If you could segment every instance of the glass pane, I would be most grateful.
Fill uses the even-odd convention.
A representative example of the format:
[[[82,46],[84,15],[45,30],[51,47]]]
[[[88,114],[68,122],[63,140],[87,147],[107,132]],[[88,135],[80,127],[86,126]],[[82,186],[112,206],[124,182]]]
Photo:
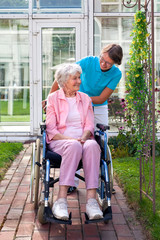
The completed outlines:
[[[110,111],[109,112],[109,124],[111,127],[111,131],[117,131],[117,129],[115,129],[115,115],[112,114],[116,111],[114,110],[117,109],[117,112],[120,112],[121,107],[119,99],[124,98],[125,96],[125,75],[128,67],[127,62],[129,58],[129,48],[131,43],[131,39],[130,34],[132,29],[132,25],[134,18],[132,17],[125,17],[127,18],[121,17],[108,18],[106,17],[96,17],[94,20],[94,55],[99,55],[102,48],[103,47],[108,44],[113,43],[119,44],[122,46],[124,55],[123,58],[122,65],[120,66],[119,67],[122,72],[122,76],[121,80],[116,89],[112,95],[113,98],[114,96],[114,103],[110,104],[113,106],[109,106]],[[119,121],[123,118],[120,114],[118,117],[118,123],[120,127],[122,123]]]
[[[138,9],[138,4],[135,5],[136,1],[137,2],[136,0],[130,1],[124,0],[125,7],[122,2],[122,0],[94,0],[94,12],[100,13],[109,12],[136,12]],[[160,0],[155,0],[155,12],[160,12]],[[143,5],[145,4],[145,0],[141,0],[141,5]],[[135,7],[130,7],[133,6]]]
[[[155,3],[155,7],[154,5],[155,11],[156,12],[160,12],[160,0],[156,0]]]
[[[75,48],[76,50],[75,35],[76,29],[74,28],[43,28],[42,31],[42,51],[43,77],[43,91],[42,98],[45,99],[48,95],[50,89],[54,79],[54,75],[55,71],[60,64],[65,63],[70,63],[75,62],[76,57],[75,53],[76,55]]]
[[[126,73],[128,69],[128,65],[127,63],[130,57],[129,52],[130,46],[132,39],[130,35],[132,28],[132,24],[134,20],[133,17],[118,17],[112,18],[96,17],[94,20],[94,54],[99,55],[102,47],[110,43],[116,43],[121,45],[123,49],[124,54],[122,64],[119,68],[121,69],[122,73],[122,78],[118,86],[112,95],[114,97],[114,101],[109,108],[110,109],[109,116],[111,131],[117,131],[117,128],[115,127],[115,123],[121,126],[122,124],[121,120],[123,119],[121,113],[120,101],[118,100],[125,97],[125,83]],[[155,66],[156,84],[156,88],[160,89],[160,47],[159,49],[160,41],[160,19],[157,17],[155,17]],[[159,103],[160,96],[160,92],[156,92],[156,107],[158,105],[157,109],[160,110]],[[115,116],[114,112],[119,112],[119,116]],[[160,120],[160,114],[159,117]]]
[[[156,82],[156,89],[157,87],[160,91],[160,47],[159,49],[160,43],[160,20],[157,16],[155,19],[156,32],[155,30],[155,43],[156,41],[155,48],[155,57],[156,61],[155,68],[156,69],[155,73],[155,77],[157,81]],[[160,110],[160,92],[157,92],[156,94],[158,97],[157,101],[158,107],[156,109]],[[159,122],[160,120],[160,114],[159,116]],[[160,130],[159,128],[158,130]]]
[[[29,49],[28,42],[29,44],[28,33],[28,20],[6,20],[2,19],[4,20],[0,20],[0,125],[9,122],[13,123],[9,125],[19,125],[19,122],[30,122],[30,108],[29,97],[30,93],[29,80]]]
[[[121,31],[122,33],[122,39],[125,40],[130,40],[132,39],[130,35],[132,30],[133,26],[134,19],[133,18],[129,18],[125,17],[127,18],[120,18],[122,19],[118,21],[121,21],[122,27]]]
[[[131,34],[132,24],[134,20],[132,17],[120,18],[116,17],[112,18],[98,17],[96,17],[94,20],[94,53],[95,55],[99,55],[100,52],[102,47],[110,43],[114,43],[112,42],[119,43],[120,45],[121,42],[126,45],[130,44],[131,41],[130,32]]]
[[[138,4],[136,4],[136,6],[134,6],[135,4],[137,2],[136,0],[130,1],[124,0],[125,7],[122,2],[122,0],[94,0],[94,12],[101,13],[110,12],[136,12],[138,9]],[[160,12],[160,0],[155,0],[155,12]],[[141,0],[141,5],[144,5],[145,1],[146,0]],[[133,6],[135,7],[129,8],[132,6]]]
[[[81,13],[82,11],[82,0],[54,0],[56,1],[50,0],[34,0],[34,12],[41,13]]]
[[[27,0],[1,0],[0,3],[0,13],[24,13],[28,12],[29,5],[29,1]]]
[[[101,13],[108,12],[135,12],[137,10],[137,6],[133,8],[127,8],[123,6],[122,1],[123,0],[94,0],[94,12],[103,12]],[[133,4],[137,1],[131,1],[132,5],[135,5]],[[125,2],[126,4],[126,1]]]
[[[156,32],[155,36],[157,41],[160,40],[160,18],[156,17],[155,20]]]

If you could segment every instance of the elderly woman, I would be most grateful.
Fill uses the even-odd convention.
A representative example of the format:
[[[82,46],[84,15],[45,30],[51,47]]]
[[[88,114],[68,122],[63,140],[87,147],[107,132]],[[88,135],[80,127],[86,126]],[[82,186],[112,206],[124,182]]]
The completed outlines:
[[[55,92],[51,93],[48,97],[46,121],[47,141],[51,150],[56,152],[62,156],[62,160],[60,168],[60,174],[58,198],[54,204],[52,210],[55,217],[59,219],[67,220],[69,216],[67,208],[67,191],[69,186],[74,186],[74,176],[80,161],[82,158],[87,194],[86,212],[90,219],[95,219],[102,218],[103,214],[96,200],[96,189],[98,186],[98,180],[100,161],[100,147],[94,139],[94,117],[90,98],[85,94],[81,92],[78,92],[81,82],[80,75],[82,71],[80,66],[76,64],[64,64],[55,72],[55,79],[59,85],[60,89]]]

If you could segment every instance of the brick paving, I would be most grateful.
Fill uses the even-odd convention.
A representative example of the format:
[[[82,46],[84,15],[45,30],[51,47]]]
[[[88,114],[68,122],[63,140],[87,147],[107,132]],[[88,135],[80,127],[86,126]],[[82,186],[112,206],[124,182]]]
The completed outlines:
[[[112,196],[112,205],[113,219],[106,224],[102,223],[92,224],[85,224],[85,218],[84,216],[86,199],[85,196],[85,184],[81,180],[77,191],[68,196],[68,201],[69,209],[72,213],[72,225],[65,225],[53,223],[49,223],[42,225],[38,222],[36,213],[34,210],[33,203],[30,202],[30,176],[31,166],[32,144],[25,144],[25,149],[17,157],[7,172],[4,179],[0,184],[0,239],[3,240],[65,240],[63,239],[72,240],[143,240],[147,239],[144,235],[140,224],[135,220],[134,212],[129,209],[122,191],[114,180],[114,187],[117,193]],[[58,189],[58,182],[53,189],[53,201],[55,200]],[[58,170],[56,170],[56,175],[58,174]]]

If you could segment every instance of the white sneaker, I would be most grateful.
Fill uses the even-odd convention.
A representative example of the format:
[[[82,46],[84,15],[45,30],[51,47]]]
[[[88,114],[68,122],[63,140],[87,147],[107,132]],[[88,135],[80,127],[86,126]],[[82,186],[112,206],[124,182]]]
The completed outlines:
[[[53,214],[57,219],[68,220],[69,216],[67,206],[67,199],[65,198],[59,198],[53,205],[52,210]]]
[[[89,199],[88,200],[86,206],[86,212],[90,220],[95,219],[99,219],[103,218],[103,212],[101,211],[97,202],[96,199],[92,198],[91,198]]]

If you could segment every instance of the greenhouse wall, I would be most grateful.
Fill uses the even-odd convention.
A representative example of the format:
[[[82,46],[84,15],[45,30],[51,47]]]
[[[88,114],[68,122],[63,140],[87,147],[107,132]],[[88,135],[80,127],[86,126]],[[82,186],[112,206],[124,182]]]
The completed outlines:
[[[115,135],[118,130],[117,126],[123,126],[123,114],[115,114],[120,109],[120,99],[125,98],[125,86],[126,72],[128,68],[129,51],[130,45],[132,40],[130,34],[134,17],[137,7],[131,8],[125,8],[120,0],[58,0],[54,1],[50,0],[1,0],[0,3],[0,136],[2,140],[7,141],[20,140],[25,141],[34,139],[40,134],[39,125],[45,118],[41,103],[47,96],[54,79],[54,73],[58,66],[63,63],[72,63],[88,55],[99,55],[102,47],[110,43],[116,43],[121,45],[124,52],[123,64],[119,67],[122,72],[122,78],[118,86],[112,96],[115,100],[109,113],[109,122],[110,128],[109,135]],[[160,0],[155,0],[155,63],[156,85],[157,90],[156,95],[157,109],[159,100],[160,71]]]

